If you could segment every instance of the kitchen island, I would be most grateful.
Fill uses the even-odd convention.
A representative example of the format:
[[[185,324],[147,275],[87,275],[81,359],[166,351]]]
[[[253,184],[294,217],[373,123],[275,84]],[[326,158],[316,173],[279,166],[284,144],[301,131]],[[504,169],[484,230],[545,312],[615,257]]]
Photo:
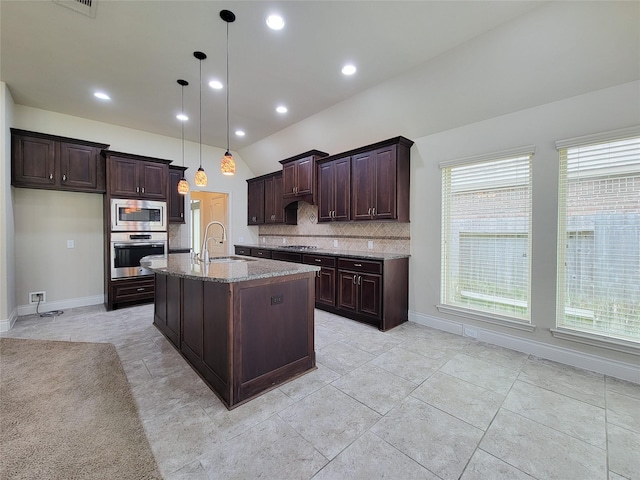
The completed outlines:
[[[229,409],[233,408],[287,381],[315,368],[314,327],[315,277],[318,267],[277,261],[239,257],[214,257],[206,264],[195,260],[187,253],[145,257],[140,263],[155,273],[154,325],[163,333]]]

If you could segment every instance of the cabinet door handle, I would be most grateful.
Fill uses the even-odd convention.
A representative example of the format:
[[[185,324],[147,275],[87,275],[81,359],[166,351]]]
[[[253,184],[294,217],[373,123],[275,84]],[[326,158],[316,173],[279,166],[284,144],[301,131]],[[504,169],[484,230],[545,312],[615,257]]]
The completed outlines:
[[[363,277],[359,276],[358,275],[358,280],[357,284],[360,285],[361,285],[361,278]]]
[[[358,275],[353,275],[353,284],[356,284],[357,276]]]
[[[376,216],[376,211],[375,206],[372,211],[373,212],[373,216]]]
[[[145,193],[145,189],[143,186],[141,190],[142,190],[142,193]]]
[[[181,213],[180,216],[182,219],[184,217],[184,213]]]
[[[373,209],[369,208],[368,211],[368,215],[371,216],[371,210]]]
[[[140,187],[136,187],[136,192],[139,193],[140,193]]]
[[[51,180],[53,180],[53,173],[50,173],[49,178]]]
[[[66,174],[63,174],[62,179],[64,181],[68,180],[67,179]]]

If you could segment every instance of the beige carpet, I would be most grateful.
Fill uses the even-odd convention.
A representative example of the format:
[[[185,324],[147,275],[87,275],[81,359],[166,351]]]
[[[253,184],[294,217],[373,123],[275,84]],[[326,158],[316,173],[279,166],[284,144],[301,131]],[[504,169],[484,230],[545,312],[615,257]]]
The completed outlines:
[[[0,479],[157,479],[161,477],[143,428],[129,385],[114,346],[110,344],[86,343],[0,338]]]

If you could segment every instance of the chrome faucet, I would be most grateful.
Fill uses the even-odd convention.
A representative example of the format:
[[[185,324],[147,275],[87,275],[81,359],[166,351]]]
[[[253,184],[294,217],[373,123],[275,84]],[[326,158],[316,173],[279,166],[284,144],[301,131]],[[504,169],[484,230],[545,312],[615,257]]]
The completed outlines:
[[[211,221],[206,226],[203,238],[202,245],[200,252],[200,257],[198,258],[206,263],[210,262],[209,261],[209,254],[207,246],[208,239],[208,230],[211,225],[216,224],[220,225],[222,229],[222,239],[220,243],[224,243],[227,239],[226,234],[226,229],[223,223],[216,221]]]

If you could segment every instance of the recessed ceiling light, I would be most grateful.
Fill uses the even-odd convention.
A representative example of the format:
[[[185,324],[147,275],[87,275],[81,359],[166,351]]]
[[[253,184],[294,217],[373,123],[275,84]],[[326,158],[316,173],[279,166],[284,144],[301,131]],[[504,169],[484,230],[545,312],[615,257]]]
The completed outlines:
[[[110,96],[105,93],[101,92],[96,92],[95,91],[94,96],[102,100],[110,100]]]
[[[266,23],[268,27],[274,30],[281,30],[284,26],[285,25],[284,21],[282,17],[278,15],[271,15],[266,18]]]
[[[209,82],[209,86],[214,89],[221,89],[223,88],[223,84],[219,81],[217,80],[213,80]]]
[[[235,132],[236,136],[242,137],[245,136],[245,132],[241,130],[236,130]]]
[[[356,71],[357,70],[355,66],[351,64],[346,64],[348,65],[343,66],[342,70],[341,70],[343,74],[349,76],[349,75],[353,75]]]
[[[177,115],[176,114],[176,118],[181,121],[186,121],[188,120],[188,116],[182,113],[181,113]]]
[[[276,108],[276,110],[277,112],[282,114],[287,113],[288,110],[286,106],[281,105]]]

